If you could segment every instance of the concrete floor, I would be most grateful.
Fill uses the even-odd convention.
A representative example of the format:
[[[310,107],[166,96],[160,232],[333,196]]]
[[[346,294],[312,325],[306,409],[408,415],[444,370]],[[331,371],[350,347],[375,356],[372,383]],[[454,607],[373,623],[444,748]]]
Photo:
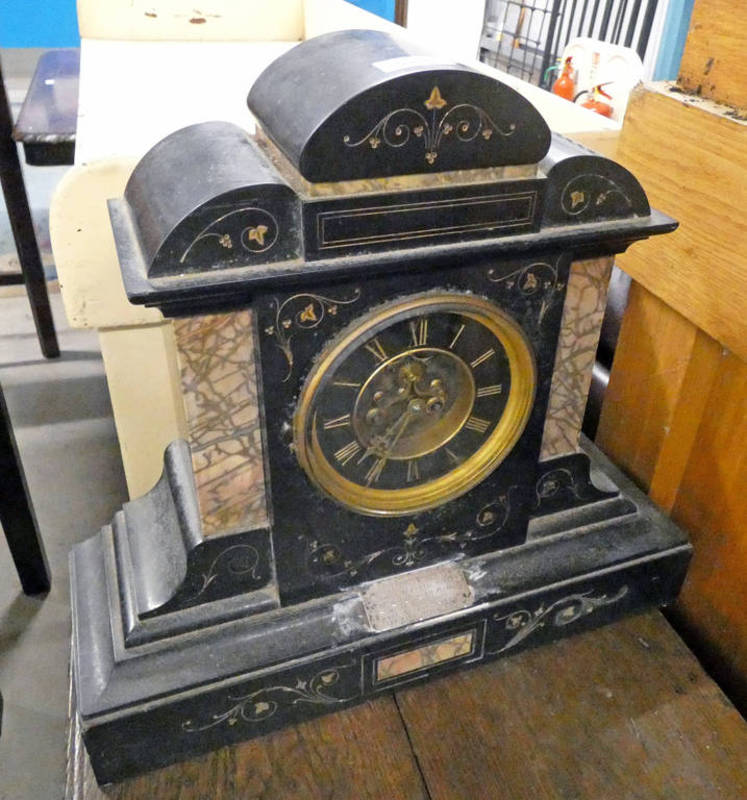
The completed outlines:
[[[52,303],[62,356],[49,362],[41,356],[27,299],[22,287],[0,289],[0,382],[3,386],[37,518],[52,572],[52,589],[46,597],[25,597],[22,592],[4,537],[0,535],[0,685],[5,701],[0,749],[0,800],[59,800],[64,794],[70,631],[70,610],[67,557],[72,544],[92,536],[127,498],[125,484],[96,332],[68,329],[59,294],[52,294]],[[46,226],[50,196],[65,168],[31,168],[25,168],[27,189],[45,265],[51,263]],[[0,204],[0,269],[17,269],[4,203]],[[19,74],[9,73],[4,52],[3,65],[11,102],[15,107],[25,93],[24,63],[21,59]]]
[[[67,558],[71,545],[93,535],[127,498],[125,485],[96,333],[67,329],[59,295],[52,297],[62,356],[50,362],[41,357],[25,296],[0,298],[0,381],[4,389],[36,514],[52,572],[52,588],[47,597],[24,597],[4,539],[0,536],[0,687],[6,702],[0,743],[0,800],[44,800],[63,797],[70,632],[70,610]]]

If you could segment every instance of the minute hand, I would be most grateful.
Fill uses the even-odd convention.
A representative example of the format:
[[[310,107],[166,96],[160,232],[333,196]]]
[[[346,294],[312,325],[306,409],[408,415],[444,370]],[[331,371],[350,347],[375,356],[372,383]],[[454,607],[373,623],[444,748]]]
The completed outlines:
[[[367,486],[376,481],[383,470],[393,450],[413,416],[412,412],[409,409],[388,429],[387,434],[394,434],[381,455],[369,472],[367,476]],[[365,455],[372,451],[370,447]],[[399,426],[395,433],[393,428]]]

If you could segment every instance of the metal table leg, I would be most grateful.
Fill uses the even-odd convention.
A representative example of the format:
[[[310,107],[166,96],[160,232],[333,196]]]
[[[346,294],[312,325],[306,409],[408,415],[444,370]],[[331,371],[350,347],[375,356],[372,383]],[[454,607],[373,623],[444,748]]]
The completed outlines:
[[[0,181],[13,234],[23,277],[27,291],[42,352],[45,357],[52,358],[60,356],[41,259],[35,235],[16,145],[12,137],[12,119],[0,64]]]
[[[25,594],[35,594],[48,591],[50,587],[50,576],[46,556],[29,496],[3,393],[0,387],[0,476],[0,524],[3,529]]]

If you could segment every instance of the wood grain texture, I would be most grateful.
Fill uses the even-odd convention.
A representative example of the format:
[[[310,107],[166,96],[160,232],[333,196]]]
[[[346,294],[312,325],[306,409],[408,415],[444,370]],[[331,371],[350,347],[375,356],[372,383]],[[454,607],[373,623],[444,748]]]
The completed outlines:
[[[651,481],[649,493],[652,499],[666,511],[671,512],[686,468],[691,456],[702,416],[714,412],[709,403],[709,394],[726,351],[715,341],[701,331],[696,330],[687,367],[680,385],[681,389],[672,413],[667,435],[662,442]]]
[[[672,518],[690,532],[696,554],[675,610],[676,617],[694,635],[699,653],[741,708],[747,711],[747,365],[731,353],[720,358],[686,467],[672,509]]]
[[[596,442],[627,471],[689,534],[696,549],[688,576],[673,617],[686,633],[689,641],[742,710],[747,710],[747,453],[747,364],[645,289],[634,283],[622,328]]]
[[[723,103],[747,109],[747,29],[744,0],[697,0],[694,6],[686,44],[681,63],[678,83],[684,88]]]
[[[563,798],[735,800],[747,797],[747,725],[705,674],[699,664],[656,611],[467,672],[398,693],[398,703],[432,800],[559,800]]]
[[[77,750],[77,761],[68,762],[68,772],[78,776],[68,781],[67,800],[253,800],[409,800],[427,800],[427,795],[393,698],[385,696],[378,700],[289,728],[265,737],[230,747],[102,789],[97,786],[85,754]]]
[[[637,281],[715,339],[747,361],[747,283],[744,279],[744,254],[747,249],[747,219],[742,211],[747,183],[747,124],[716,111],[708,101],[696,102],[666,90],[666,85],[643,86],[632,93],[618,147],[618,160],[638,177],[647,193],[651,204],[679,220],[680,228],[666,238],[666,246],[657,237],[637,244],[618,258],[618,265]]]
[[[641,486],[647,490],[655,474],[660,453],[669,435],[690,361],[697,329],[687,320],[641,286],[633,282],[630,292],[628,307],[624,316],[595,442]]]

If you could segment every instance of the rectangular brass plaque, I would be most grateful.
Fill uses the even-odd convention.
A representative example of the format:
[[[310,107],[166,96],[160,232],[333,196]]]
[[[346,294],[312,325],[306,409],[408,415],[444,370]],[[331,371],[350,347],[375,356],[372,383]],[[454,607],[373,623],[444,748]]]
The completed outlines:
[[[370,628],[375,631],[386,631],[463,609],[471,605],[474,599],[474,592],[467,582],[461,569],[454,564],[442,564],[375,581],[365,588],[362,597]]]

